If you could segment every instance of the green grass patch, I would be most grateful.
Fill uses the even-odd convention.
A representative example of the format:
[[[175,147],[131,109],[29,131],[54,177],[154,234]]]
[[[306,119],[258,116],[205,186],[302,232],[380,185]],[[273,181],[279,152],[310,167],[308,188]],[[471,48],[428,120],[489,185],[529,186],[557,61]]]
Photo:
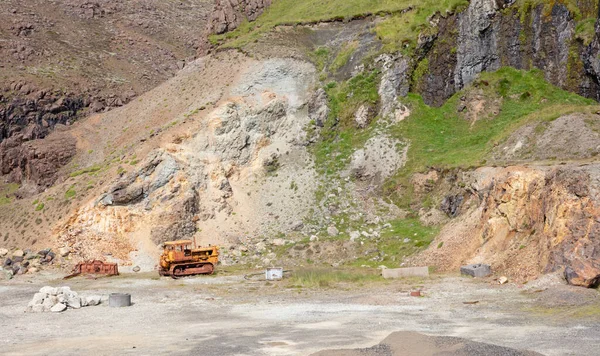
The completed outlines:
[[[321,132],[320,140],[313,146],[317,168],[320,172],[329,175],[334,173],[345,167],[349,161],[350,157],[357,147],[362,147],[369,138],[372,132],[372,127],[362,130],[357,130],[354,126],[354,114],[361,105],[377,106],[379,99],[378,88],[380,73],[376,71],[372,73],[360,74],[346,82],[338,84],[333,82],[324,87],[329,97],[329,105],[330,111],[329,116]]]
[[[585,46],[588,46],[593,40],[595,36],[595,30],[596,18],[588,18],[577,23],[576,28],[576,38],[582,41]]]
[[[14,193],[19,189],[20,185],[16,183],[8,183],[6,184],[0,184],[0,206],[9,204],[12,202]]]
[[[389,52],[401,51],[409,55],[417,46],[417,41],[419,34],[426,35],[435,35],[437,30],[430,25],[429,20],[432,14],[438,12],[444,15],[450,13],[457,13],[462,11],[468,7],[469,2],[466,0],[442,0],[438,1],[427,0],[415,2],[412,6],[412,10],[396,14],[385,19],[376,25],[375,31],[378,37],[382,42],[384,46],[384,51]]]
[[[561,306],[535,306],[523,308],[524,311],[540,316],[562,319],[592,319],[596,320],[600,315],[600,304],[590,304],[592,305],[574,306],[567,305]]]
[[[378,35],[391,41],[397,38],[410,37],[412,41],[416,41],[418,33],[428,26],[427,18],[437,12],[444,13],[464,7],[468,2],[464,0],[374,0],[367,1],[361,0],[332,0],[328,1],[306,0],[277,0],[254,22],[244,21],[236,30],[220,35],[212,35],[209,39],[213,44],[224,43],[224,47],[239,48],[256,40],[278,25],[289,25],[307,23],[313,23],[321,21],[344,20],[371,15],[377,15],[398,14],[409,9],[410,15],[404,16],[400,22],[386,25],[385,30],[378,29]],[[396,36],[392,31],[403,31],[403,36]]]
[[[96,164],[93,165],[85,168],[71,173],[69,176],[72,177],[76,177],[81,175],[86,174],[94,173],[99,171],[103,168],[102,165]]]
[[[75,197],[76,195],[76,191],[74,186],[71,186],[65,193],[65,198],[68,200]]]
[[[38,203],[35,208],[35,211],[39,211],[43,210],[45,206],[44,203]]]
[[[325,68],[329,59],[330,54],[328,49],[325,47],[320,47],[313,51],[314,52],[309,53],[309,57],[315,65],[315,66],[319,72],[322,72]]]
[[[427,106],[419,95],[411,94],[403,101],[410,107],[412,113],[409,118],[395,125],[390,131],[393,137],[410,139],[407,165],[385,185],[391,195],[396,193],[398,185],[410,190],[409,178],[413,173],[423,171],[432,166],[443,168],[466,168],[480,166],[486,163],[490,152],[513,132],[521,126],[528,123],[550,121],[564,115],[576,112],[592,112],[598,110],[598,104],[594,101],[560,89],[546,82],[540,70],[520,71],[506,66],[493,73],[484,72],[474,84],[483,89],[487,99],[502,96],[502,106],[497,116],[481,119],[473,123],[467,120],[457,112],[458,103],[464,92],[457,93],[442,106],[438,108]]]
[[[397,220],[391,222],[392,227],[388,229],[383,230],[380,237],[374,241],[370,240],[364,241],[363,250],[368,251],[376,249],[378,251],[362,257],[350,263],[352,266],[364,266],[377,267],[381,264],[391,268],[398,267],[403,262],[404,258],[412,255],[427,248],[439,233],[440,228],[435,226],[428,227],[421,224],[418,218],[410,218]],[[405,242],[406,238],[411,241]]]
[[[328,268],[304,268],[293,271],[288,281],[290,288],[324,288],[333,287],[338,284],[345,283],[351,283],[362,284],[370,282],[384,281],[378,270],[360,269],[345,269],[341,270]]]
[[[347,43],[343,46],[338,54],[332,63],[330,69],[332,73],[336,72],[348,63],[350,59],[358,47],[358,43],[354,40],[353,42]]]

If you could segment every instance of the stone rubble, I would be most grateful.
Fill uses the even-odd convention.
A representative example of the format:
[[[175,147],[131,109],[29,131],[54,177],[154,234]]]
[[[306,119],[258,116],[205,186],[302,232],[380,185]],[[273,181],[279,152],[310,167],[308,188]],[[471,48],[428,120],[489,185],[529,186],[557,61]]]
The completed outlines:
[[[15,250],[11,253],[8,249],[0,248],[0,257],[4,259],[0,263],[0,280],[9,280],[18,275],[37,273],[45,265],[49,265],[55,263],[56,254],[49,249],[42,250],[36,253],[35,253],[30,250],[23,250],[19,249]]]
[[[26,312],[40,313],[41,312],[50,312],[59,313],[69,309],[80,309],[81,307],[96,306],[102,303],[102,297],[97,295],[87,296],[82,296],[68,287],[55,287],[45,286],[40,289],[39,292],[34,295],[31,301],[27,304]]]

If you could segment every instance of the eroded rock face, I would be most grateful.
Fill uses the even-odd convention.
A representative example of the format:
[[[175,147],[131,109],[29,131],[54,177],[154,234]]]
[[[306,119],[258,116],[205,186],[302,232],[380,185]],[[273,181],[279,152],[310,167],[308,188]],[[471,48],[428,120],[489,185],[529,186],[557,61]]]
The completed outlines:
[[[457,63],[455,73],[454,84],[457,91],[463,88],[474,80],[478,74],[484,71],[492,71],[497,70],[500,66],[500,59],[498,53],[497,37],[501,35],[498,30],[498,22],[493,20],[496,15],[497,5],[495,0],[475,0],[470,2],[468,9],[462,13],[458,15],[459,37],[457,44]]]
[[[161,150],[157,150],[148,156],[142,164],[142,168],[126,176],[118,181],[101,200],[101,204],[108,206],[128,205],[136,203],[149,196],[151,193],[167,184],[179,169],[179,165],[171,155]]]
[[[408,94],[410,87],[409,82],[409,60],[400,55],[394,56],[386,54],[377,58],[377,61],[382,68],[382,77],[378,91],[381,99],[381,105],[380,114],[387,118],[396,116],[398,111],[403,109],[398,101],[399,98],[404,97]]]
[[[372,182],[376,184],[381,183],[404,165],[406,161],[407,145],[393,138],[383,135],[373,137],[367,141],[364,148],[356,151],[353,155],[350,165],[349,174],[359,180]]]
[[[532,8],[523,9],[515,1],[472,0],[467,9],[461,13],[440,19],[438,26],[438,34],[429,41],[423,41],[420,49],[427,61],[420,71],[425,73],[414,86],[423,96],[425,102],[431,105],[442,105],[449,97],[469,84],[483,71],[494,71],[504,65],[528,70],[534,68],[543,70],[546,80],[557,86],[599,100],[598,54],[599,50],[598,34],[592,45],[586,46],[577,38],[575,29],[577,24],[575,17],[563,3],[541,4]],[[597,3],[587,0],[578,5],[584,16],[598,16],[593,10]]]
[[[69,134],[64,132],[57,132],[44,139],[22,142],[19,136],[10,138],[0,143],[0,173],[7,176],[9,181],[29,184],[35,191],[52,186],[58,178],[58,173],[60,169],[69,162],[76,152],[76,139]]]
[[[463,207],[455,219],[443,229],[434,246],[443,241],[443,248],[432,247],[419,257],[420,262],[435,264],[446,270],[455,270],[462,264],[490,261],[495,270],[505,271],[514,278],[522,281],[535,278],[544,273],[564,270],[568,282],[574,285],[589,287],[597,286],[600,279],[600,165],[592,165],[584,167],[547,167],[531,168],[519,167],[497,168],[481,168],[472,172],[465,172],[461,182],[470,188],[463,206],[471,206],[470,210]]]
[[[216,244],[227,246],[238,241],[248,241],[255,236],[266,236],[269,232],[286,230],[309,211],[316,187],[314,169],[306,146],[305,127],[310,122],[307,106],[314,84],[315,71],[313,66],[305,62],[278,59],[252,63],[241,76],[241,80],[231,87],[232,97],[225,97],[194,126],[193,130],[183,139],[166,144],[164,148],[153,151],[141,162],[136,165],[136,170],[108,183],[104,194],[97,196],[72,214],[55,232],[61,245],[71,247],[74,259],[90,259],[110,255],[121,263],[128,260],[136,264],[136,255],[155,261],[156,245],[168,240],[193,239],[199,244]]]
[[[254,21],[267,7],[271,5],[272,0],[216,0],[214,8],[208,23],[208,33],[221,34],[235,29],[245,20]]]

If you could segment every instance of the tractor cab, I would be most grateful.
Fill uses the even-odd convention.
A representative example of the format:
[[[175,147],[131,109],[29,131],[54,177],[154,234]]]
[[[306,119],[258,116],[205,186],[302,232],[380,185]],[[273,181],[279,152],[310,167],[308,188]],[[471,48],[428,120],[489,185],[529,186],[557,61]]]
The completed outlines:
[[[163,254],[171,261],[179,261],[183,260],[187,257],[191,256],[192,252],[192,240],[179,240],[177,241],[164,242],[164,250]]]

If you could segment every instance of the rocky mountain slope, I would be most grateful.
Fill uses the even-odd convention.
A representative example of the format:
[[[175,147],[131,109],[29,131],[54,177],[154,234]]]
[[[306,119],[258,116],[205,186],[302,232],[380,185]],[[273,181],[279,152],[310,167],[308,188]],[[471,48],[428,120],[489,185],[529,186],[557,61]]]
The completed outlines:
[[[558,270],[574,285],[595,286],[600,280],[596,227],[598,218],[597,157],[600,151],[598,89],[599,46],[598,5],[597,1],[503,1],[487,0],[332,2],[278,0],[229,2],[218,1],[206,28],[212,32],[210,53],[188,64],[173,78],[117,109],[96,114],[50,133],[42,144],[13,145],[29,158],[17,175],[12,169],[2,173],[13,185],[6,185],[0,216],[4,245],[15,246],[51,244],[73,248],[75,258],[103,258],[152,270],[160,242],[177,238],[194,238],[198,243],[223,245],[223,263],[304,265],[322,263],[372,266],[431,265],[448,272],[467,262],[488,262],[496,272],[522,282]],[[50,149],[55,141],[67,150]],[[50,172],[42,167],[61,167]]]

